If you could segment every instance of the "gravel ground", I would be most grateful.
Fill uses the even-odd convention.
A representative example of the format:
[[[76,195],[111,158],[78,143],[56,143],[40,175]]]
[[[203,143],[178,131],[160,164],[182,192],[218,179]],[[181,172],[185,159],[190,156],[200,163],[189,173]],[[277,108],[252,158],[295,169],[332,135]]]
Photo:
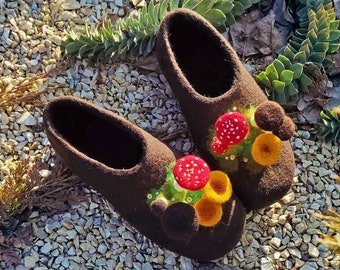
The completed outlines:
[[[319,233],[330,233],[324,225],[313,216],[315,212],[325,213],[328,207],[340,212],[339,194],[340,186],[335,183],[333,176],[340,173],[339,143],[326,144],[316,138],[311,130],[298,130],[291,142],[296,158],[296,175],[292,189],[282,200],[261,211],[248,213],[247,224],[241,240],[230,254],[213,262],[196,262],[163,249],[141,235],[125,222],[103,198],[93,190],[84,188],[85,199],[78,203],[73,203],[67,211],[52,216],[34,212],[22,226],[33,228],[33,245],[18,243],[15,247],[21,259],[21,265],[13,266],[0,261],[0,268],[21,270],[28,269],[166,269],[261,269],[265,270],[278,269],[339,269],[339,260],[319,242]],[[66,29],[84,24],[84,17],[94,23],[109,13],[125,14],[126,9],[122,0],[102,1],[96,0],[34,1],[28,0],[8,1],[0,0],[0,80],[13,85],[39,72],[47,72],[59,68],[41,84],[41,90],[59,86],[41,95],[41,101],[45,104],[56,96],[69,95],[80,97],[117,113],[184,153],[191,153],[194,149],[177,103],[163,75],[155,72],[142,71],[126,63],[102,65],[100,69],[89,64],[87,60],[68,61],[60,68],[62,61],[60,45]],[[0,111],[0,166],[4,171],[8,162],[26,157],[40,157],[46,162],[52,165],[54,161],[54,153],[42,129],[42,108],[24,104],[19,104]]]

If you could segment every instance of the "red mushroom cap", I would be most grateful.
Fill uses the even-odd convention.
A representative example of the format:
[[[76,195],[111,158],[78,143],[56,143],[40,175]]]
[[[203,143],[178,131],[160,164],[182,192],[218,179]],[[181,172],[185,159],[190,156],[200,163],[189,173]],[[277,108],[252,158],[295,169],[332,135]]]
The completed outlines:
[[[223,154],[228,151],[229,146],[228,144],[224,144],[216,137],[215,136],[211,145],[211,148],[214,153],[219,154],[217,155]]]
[[[178,184],[182,187],[189,190],[194,191],[202,189],[206,184],[209,180],[210,174],[210,169],[206,162],[202,159],[196,156],[192,155],[188,155],[179,159],[174,166],[173,171],[174,177]]]
[[[249,130],[249,124],[247,120],[241,113],[237,112],[229,112],[224,114],[218,118],[215,124],[215,129],[217,138],[221,141],[222,144],[227,145],[236,145],[243,141],[248,134]]]

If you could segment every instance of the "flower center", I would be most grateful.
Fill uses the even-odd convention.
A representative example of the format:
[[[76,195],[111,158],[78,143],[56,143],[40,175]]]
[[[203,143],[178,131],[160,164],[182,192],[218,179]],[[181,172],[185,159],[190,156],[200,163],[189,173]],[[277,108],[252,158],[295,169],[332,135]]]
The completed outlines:
[[[217,194],[221,194],[225,193],[226,189],[226,185],[220,181],[213,181],[211,184],[211,186],[213,189]]]

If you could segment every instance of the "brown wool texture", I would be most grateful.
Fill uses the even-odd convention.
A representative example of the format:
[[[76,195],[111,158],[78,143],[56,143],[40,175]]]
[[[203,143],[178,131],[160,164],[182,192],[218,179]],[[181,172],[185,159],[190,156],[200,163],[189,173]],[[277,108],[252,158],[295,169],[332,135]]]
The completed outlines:
[[[277,136],[283,141],[288,140],[294,135],[295,129],[295,125],[291,118],[287,116],[285,116],[283,120],[283,123],[275,130],[273,130],[273,134]]]
[[[44,129],[50,142],[56,153],[72,171],[76,175],[103,195],[114,207],[116,211],[142,234],[163,247],[184,256],[198,260],[212,260],[223,256],[231,250],[241,238],[245,222],[245,209],[236,196],[231,199],[232,203],[225,206],[223,216],[219,226],[209,229],[199,227],[198,231],[187,241],[181,241],[170,238],[164,231],[160,218],[152,212],[147,202],[147,194],[154,188],[159,189],[164,183],[167,175],[166,167],[176,160],[173,152],[164,144],[140,128],[121,117],[107,110],[95,106],[90,103],[74,97],[61,97],[53,99],[46,107],[43,116]]]
[[[256,123],[258,127],[264,130],[269,131],[277,130],[283,122],[285,115],[285,113],[282,107],[277,103],[272,101],[268,101],[263,103],[258,106],[255,112],[254,117]]]
[[[212,170],[218,169],[223,170],[210,150],[211,131],[217,118],[228,110],[234,107],[247,108],[251,105],[258,106],[269,101],[253,78],[244,67],[233,48],[217,30],[206,20],[195,12],[185,9],[179,9],[168,14],[161,23],[157,38],[156,48],[161,69],[170,85],[185,117],[191,136],[200,155],[209,165]],[[248,169],[241,159],[239,169],[231,173],[227,172],[231,180],[234,192],[248,210],[256,210],[267,206],[283,197],[292,185],[295,166],[293,152],[289,143],[283,143],[281,159],[273,165],[254,172]],[[282,112],[279,118],[282,122]]]

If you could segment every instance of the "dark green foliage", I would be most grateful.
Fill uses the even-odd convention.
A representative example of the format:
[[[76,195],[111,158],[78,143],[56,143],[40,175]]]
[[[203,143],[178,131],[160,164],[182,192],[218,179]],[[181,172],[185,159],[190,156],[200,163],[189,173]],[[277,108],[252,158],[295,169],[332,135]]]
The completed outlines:
[[[299,19],[299,26],[285,48],[283,54],[278,56],[279,57],[262,72],[255,77],[257,81],[271,99],[281,104],[286,104],[289,99],[295,96],[300,92],[307,92],[309,85],[314,81],[304,71],[304,67],[307,63],[312,64],[328,69],[332,66],[333,62],[329,57],[329,55],[337,52],[340,45],[340,32],[338,29],[339,22],[335,16],[335,11],[330,0],[300,0],[300,5],[297,12]]]
[[[63,50],[70,56],[90,57],[99,60],[103,60],[111,58],[116,59],[120,57],[131,56],[146,56],[154,49],[156,35],[161,21],[168,12],[180,7],[187,8],[195,11],[200,14],[213,24],[218,30],[222,31],[226,30],[226,26],[232,25],[235,21],[235,17],[244,13],[246,9],[250,7],[260,0],[186,0],[182,1],[176,0],[161,0],[158,2],[150,1],[148,5],[144,7],[139,11],[135,12],[126,18],[121,18],[113,23],[109,18],[96,25],[95,30],[88,27],[82,32],[78,29],[70,32],[67,38],[63,43]]]
[[[320,115],[320,119],[317,126],[318,126],[318,135],[324,139],[326,143],[332,141],[340,141],[340,105],[330,110],[326,110],[321,112]]]

